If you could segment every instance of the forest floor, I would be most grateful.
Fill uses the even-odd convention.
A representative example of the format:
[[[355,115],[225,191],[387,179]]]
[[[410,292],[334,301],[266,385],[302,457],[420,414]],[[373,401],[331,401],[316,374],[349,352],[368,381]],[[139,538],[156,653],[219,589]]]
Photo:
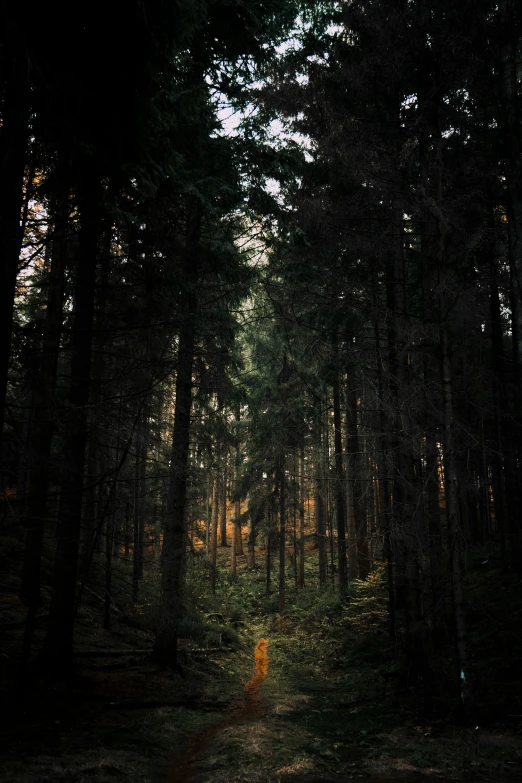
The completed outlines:
[[[16,623],[25,616],[8,579],[2,590],[2,646],[4,715],[9,717],[1,731],[2,753],[1,779],[14,783],[100,783],[120,780],[132,783],[282,783],[364,779],[376,781],[415,780],[522,780],[522,711],[517,705],[519,681],[499,692],[494,709],[482,703],[472,721],[458,721],[443,681],[452,664],[439,657],[433,718],[424,718],[419,698],[401,682],[400,663],[390,649],[386,633],[385,601],[380,573],[352,586],[347,602],[341,605],[334,593],[311,590],[290,593],[284,618],[276,614],[274,599],[263,599],[264,579],[262,569],[249,571],[243,566],[234,585],[223,578],[217,599],[201,594],[206,611],[205,624],[192,619],[191,638],[183,642],[181,657],[185,675],[161,670],[147,659],[153,638],[146,626],[147,606],[134,607],[135,622],[116,617],[113,631],[102,630],[95,601],[79,610],[76,652],[97,652],[100,657],[77,657],[74,678],[53,683],[33,671],[21,698],[16,666],[21,632]],[[505,629],[493,595],[481,573],[473,587],[473,601],[481,603],[474,635],[483,647],[495,639],[484,666],[477,660],[476,672],[498,671],[501,679],[480,685],[488,700],[513,665],[497,644]],[[504,587],[511,599],[510,616],[522,606],[522,589],[512,581]],[[43,637],[46,613],[43,609],[36,641]],[[490,603],[485,614],[481,589]]]

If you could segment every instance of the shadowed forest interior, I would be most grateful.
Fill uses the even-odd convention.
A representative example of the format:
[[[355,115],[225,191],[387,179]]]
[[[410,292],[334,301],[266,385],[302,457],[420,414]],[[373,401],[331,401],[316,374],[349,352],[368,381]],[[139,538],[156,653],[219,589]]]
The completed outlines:
[[[3,775],[14,783],[102,783],[119,778],[134,783],[294,783],[356,779],[521,780],[522,776],[522,530],[522,8],[516,0],[414,0],[142,0],[95,2],[65,17],[42,3],[6,4],[0,27],[0,652],[5,725],[0,731]]]

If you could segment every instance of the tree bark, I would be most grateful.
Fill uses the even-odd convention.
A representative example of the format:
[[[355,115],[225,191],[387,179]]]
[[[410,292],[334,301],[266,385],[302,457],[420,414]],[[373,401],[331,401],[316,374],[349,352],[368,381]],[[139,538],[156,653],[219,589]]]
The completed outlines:
[[[231,574],[233,579],[237,578],[236,577],[237,569],[237,549],[236,540],[238,532],[238,521],[240,514],[240,501],[236,499],[234,506],[234,515],[232,535],[231,554]]]
[[[146,403],[137,425],[136,436],[135,474],[134,487],[134,538],[133,561],[133,590],[135,594],[133,601],[138,602],[139,583],[143,576],[145,549],[145,484],[147,457],[148,415]]]
[[[316,417],[315,450],[315,481],[314,508],[315,524],[319,554],[319,583],[322,588],[326,586],[327,576],[326,533],[326,525],[325,506],[323,492],[323,471],[322,420],[319,411]]]
[[[519,514],[522,503],[522,479],[520,475],[522,450],[522,297],[521,293],[522,273],[522,143],[520,135],[520,121],[521,117],[518,75],[518,60],[519,34],[512,22],[516,17],[516,3],[511,0],[502,0],[498,8],[506,28],[506,39],[502,47],[498,95],[501,110],[499,114],[507,164],[504,169],[506,180],[508,200],[508,236],[510,263],[511,289],[513,379],[515,417],[509,432],[509,440],[516,443],[516,454],[509,446],[505,452],[504,464],[510,562],[511,568],[519,574],[522,570],[522,547]]]
[[[47,492],[51,447],[54,430],[54,408],[64,292],[64,276],[67,254],[68,207],[69,189],[63,178],[60,182],[60,190],[55,199],[52,217],[54,224],[51,241],[51,264],[49,274],[49,284],[43,328],[42,352],[40,358],[34,392],[35,409],[28,474],[30,486],[26,515],[26,535],[21,585],[21,600],[30,607],[40,605],[40,573],[44,528],[47,517]]]
[[[227,506],[228,484],[228,454],[225,452],[223,463],[221,505],[220,534],[220,547],[227,547]]]
[[[68,397],[67,427],[63,445],[62,479],[57,522],[55,562],[48,628],[42,655],[49,666],[59,673],[69,670],[71,663],[79,546],[80,539],[85,455],[87,440],[87,408],[89,401],[97,255],[97,246],[101,225],[101,187],[94,171],[89,171],[90,161],[86,161],[86,175],[79,188],[80,230],[75,290],[75,305],[72,335],[71,379]]]
[[[439,476],[439,462],[437,450],[437,434],[440,423],[434,414],[435,402],[432,395],[426,401],[424,450],[425,460],[424,484],[426,488],[426,506],[428,529],[428,542],[431,584],[431,604],[436,624],[443,623],[446,615],[445,598],[443,545],[443,535],[441,523],[442,513],[439,500],[440,487]],[[433,395],[437,376],[438,350],[437,335],[433,333],[433,325],[436,321],[435,303],[432,298],[432,288],[434,287],[433,272],[437,264],[437,244],[436,240],[437,228],[432,216],[428,214],[423,216],[423,231],[421,239],[421,246],[424,266],[422,302],[425,337],[424,341],[423,370],[425,388]],[[441,401],[437,397],[438,409]]]
[[[468,666],[467,633],[465,614],[461,557],[461,534],[458,516],[458,480],[455,457],[453,432],[454,428],[452,376],[449,339],[447,323],[447,306],[443,300],[441,304],[441,324],[440,329],[441,351],[441,376],[443,391],[444,446],[444,477],[447,519],[451,564],[457,672],[460,706],[467,711],[471,701],[471,686]]]
[[[378,440],[378,467],[379,485],[381,496],[381,527],[383,538],[383,554],[386,564],[386,569],[388,592],[388,628],[390,639],[395,642],[396,634],[396,614],[394,558],[392,537],[393,531],[392,525],[393,519],[391,508],[390,485],[387,474],[388,450],[388,442],[385,434],[387,430],[386,414],[384,407],[384,386],[382,368],[381,339],[377,321],[374,322],[375,341],[377,352],[377,387],[379,407],[379,420],[380,432]],[[350,414],[347,410],[347,420]]]
[[[211,533],[210,551],[211,573],[211,582],[212,592],[215,593],[217,572],[217,549],[218,537],[219,515],[219,452],[218,450],[216,473],[214,478],[212,508]]]
[[[2,443],[6,401],[16,285],[22,240],[21,216],[24,188],[24,176],[29,133],[30,88],[28,70],[28,56],[15,50],[18,36],[15,30],[6,36],[5,69],[7,80],[4,96],[0,137],[0,443]]]
[[[393,505],[394,529],[397,539],[395,552],[396,572],[396,594],[405,611],[406,649],[412,682],[421,681],[428,684],[421,567],[420,522],[418,515],[421,507],[418,487],[419,477],[416,473],[410,412],[403,399],[411,399],[407,342],[409,330],[409,321],[407,308],[403,226],[404,206],[400,197],[394,197],[391,206],[391,249],[387,267],[387,299],[391,314],[388,333],[391,402],[393,407],[393,425],[394,434],[391,440],[394,454],[393,466],[394,472]]]
[[[177,654],[178,630],[183,614],[183,601],[185,582],[187,537],[186,522],[186,501],[192,397],[192,378],[195,344],[195,318],[197,311],[197,300],[195,292],[195,283],[198,272],[198,249],[201,214],[200,204],[196,203],[191,211],[187,233],[187,249],[184,267],[187,283],[183,316],[180,329],[176,386],[175,412],[172,445],[168,501],[161,558],[162,564],[161,597],[153,655],[160,664],[178,668]]]
[[[302,443],[300,447],[299,466],[299,476],[300,480],[299,493],[299,555],[298,578],[298,588],[305,588],[305,491],[305,469],[304,446]]]
[[[236,421],[238,425],[236,434],[235,465],[234,475],[235,497],[233,527],[233,538],[231,548],[231,568],[232,576],[235,580],[237,568],[237,538],[241,536],[241,528],[240,524],[241,508],[240,493],[241,463],[242,459],[241,454],[241,447],[239,435],[240,409],[238,405],[235,416]],[[250,566],[250,550],[251,546],[249,540],[248,545],[248,553],[247,562]]]
[[[353,378],[351,384],[347,386],[347,395],[348,439],[347,446],[352,478],[353,510],[353,533],[357,539],[351,545],[351,558],[357,561],[354,571],[360,579],[366,579],[370,572],[370,563],[368,539],[368,529],[364,499],[364,491],[363,468],[359,435],[357,393]]]
[[[346,462],[347,490],[346,496],[347,524],[348,552],[349,575],[352,580],[358,578],[357,535],[357,517],[356,508],[359,504],[355,500],[360,487],[357,475],[357,433],[356,408],[354,408],[353,394],[350,390],[349,383],[349,378],[347,374],[346,391],[346,416],[345,420],[346,434],[345,442]]]
[[[285,564],[286,546],[286,492],[285,455],[280,455],[278,463],[279,504],[279,602],[279,613],[282,614],[285,608]]]
[[[272,537],[272,499],[271,494],[268,501],[267,520],[266,549],[266,558],[265,562],[266,578],[266,586],[265,593],[267,597],[271,595],[271,559]]]
[[[254,568],[256,564],[255,557],[256,529],[253,519],[250,517],[248,524],[247,535],[247,566],[250,568]],[[241,529],[238,525],[238,536],[241,537]]]
[[[336,367],[332,385],[333,392],[334,426],[334,446],[335,456],[334,460],[335,478],[335,500],[338,553],[339,590],[342,595],[346,592],[348,579],[346,555],[345,514],[345,505],[344,486],[345,480],[343,460],[343,453],[341,423],[341,405],[339,375]]]

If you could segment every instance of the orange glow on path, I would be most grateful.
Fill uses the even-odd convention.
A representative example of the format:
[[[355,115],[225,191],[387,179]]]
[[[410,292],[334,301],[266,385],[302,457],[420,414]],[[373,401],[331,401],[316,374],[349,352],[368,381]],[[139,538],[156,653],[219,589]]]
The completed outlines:
[[[243,717],[250,719],[254,717],[259,713],[262,706],[262,700],[260,694],[261,686],[268,673],[269,663],[269,659],[267,654],[268,642],[262,638],[258,643],[254,651],[255,667],[255,673],[251,680],[245,686],[245,702],[241,711]]]
[[[214,724],[194,734],[188,741],[188,745],[184,753],[177,758],[169,767],[165,779],[166,783],[192,783],[194,775],[194,768],[199,758],[211,741],[215,737],[223,730],[236,723],[252,720],[261,714],[263,705],[261,693],[261,686],[268,673],[269,661],[267,652],[268,646],[268,640],[261,638],[254,649],[255,671],[253,677],[246,684],[244,688],[244,700],[226,717]]]

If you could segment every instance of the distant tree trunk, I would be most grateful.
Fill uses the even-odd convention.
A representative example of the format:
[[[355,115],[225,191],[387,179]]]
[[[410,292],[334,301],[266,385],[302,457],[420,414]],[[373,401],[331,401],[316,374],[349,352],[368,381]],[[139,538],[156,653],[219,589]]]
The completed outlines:
[[[99,453],[96,431],[96,423],[89,430],[90,441],[87,445],[87,466],[85,479],[84,498],[83,521],[81,533],[82,570],[85,574],[90,567],[90,554],[94,544],[94,551],[100,551],[100,536],[96,535],[98,525],[97,512],[99,508],[98,500],[100,489],[98,478],[100,473],[99,466]]]
[[[357,538],[356,505],[355,499],[359,490],[357,474],[357,430],[356,411],[353,407],[354,403],[353,394],[350,390],[349,378],[347,374],[346,395],[346,437],[345,441],[346,461],[347,489],[346,496],[348,552],[349,575],[352,580],[358,578]]]
[[[315,528],[319,550],[319,586],[326,587],[327,566],[326,557],[326,520],[323,491],[323,458],[322,425],[320,412],[317,413],[316,420],[315,445],[315,457],[314,461],[315,477],[314,509],[315,523]]]
[[[304,446],[302,443],[300,447],[299,466],[299,556],[298,579],[298,588],[304,588],[305,584],[305,490],[305,473]]]
[[[232,538],[231,551],[231,573],[233,578],[235,579],[237,570],[237,553],[236,540],[238,533],[238,521],[240,514],[240,501],[236,499],[234,506],[234,516],[232,532],[233,534]]]
[[[393,492],[395,524],[394,529],[398,538],[395,551],[397,595],[405,609],[406,651],[412,681],[428,683],[424,620],[418,510],[421,506],[418,485],[420,477],[416,475],[414,450],[410,413],[403,403],[403,397],[409,394],[410,383],[408,348],[409,321],[407,308],[403,226],[404,205],[400,198],[394,198],[391,207],[391,232],[390,254],[387,265],[387,300],[391,315],[388,330],[388,341],[391,399],[394,410],[392,424],[394,435],[392,442],[395,476]]]
[[[445,600],[443,547],[443,536],[441,524],[442,512],[439,501],[440,484],[439,479],[439,463],[437,451],[437,434],[439,423],[431,412],[434,406],[433,397],[427,397],[426,402],[424,447],[425,464],[424,483],[426,490],[426,506],[428,529],[428,544],[430,564],[431,590],[431,604],[434,615],[434,625],[443,623],[446,615]],[[422,305],[425,334],[425,348],[423,356],[423,375],[426,392],[433,395],[437,376],[437,368],[436,355],[439,349],[436,336],[431,335],[431,326],[436,319],[436,315],[432,292],[434,287],[433,270],[436,266],[436,226],[431,215],[423,215],[421,243],[424,264]]]
[[[238,556],[244,556],[243,541],[241,521],[240,517],[237,523],[236,546],[236,552]]]
[[[377,353],[377,387],[379,407],[379,415],[380,437],[378,438],[379,482],[382,500],[382,517],[381,526],[383,537],[383,553],[386,564],[386,568],[388,592],[388,630],[391,641],[396,641],[396,605],[394,556],[392,539],[393,531],[393,517],[391,508],[390,485],[387,474],[388,452],[388,441],[385,434],[387,430],[386,414],[384,406],[384,385],[382,369],[381,338],[377,321],[374,324],[375,342]]]
[[[243,538],[243,534],[242,529],[241,520],[239,520],[238,525],[238,530],[236,536],[236,551],[238,556],[244,556]]]
[[[511,567],[516,571],[522,566],[519,562],[519,531],[518,518],[519,508],[517,462],[517,436],[516,417],[511,414],[508,393],[508,378],[502,331],[502,321],[495,259],[490,260],[490,296],[492,357],[494,381],[494,396],[499,412],[497,416],[501,449],[503,456],[503,474],[499,455],[494,460],[493,474],[496,478],[495,509],[501,548],[505,561],[508,539],[510,545],[509,550]],[[517,380],[513,386],[517,395]],[[517,376],[516,360],[513,365]],[[517,291],[514,296],[519,296]]]
[[[237,439],[235,452],[234,489],[235,498],[233,526],[233,538],[231,548],[231,568],[233,579],[236,575],[237,565],[237,538],[241,536],[240,518],[241,514],[240,488],[241,466],[241,450],[239,438],[239,434],[236,434]],[[236,421],[239,425],[240,419],[240,409],[238,405],[235,416]],[[248,543],[248,553],[247,564],[250,565],[250,540]]]
[[[222,485],[222,496],[220,528],[220,543],[221,547],[227,547],[227,505],[228,483],[228,454],[225,453],[223,462]]]
[[[139,418],[137,425],[137,440],[136,447],[137,449],[135,467],[135,509],[137,538],[136,542],[135,565],[137,581],[141,580],[143,576],[145,553],[145,497],[146,489],[145,485],[146,473],[148,441],[147,439],[148,433],[148,409],[145,403],[143,407],[143,412]]]
[[[206,500],[205,533],[205,550],[207,558],[210,556],[210,541],[211,531],[212,509],[212,489],[213,485],[210,471],[209,469],[206,490]]]
[[[266,588],[265,593],[267,597],[271,595],[271,558],[272,536],[272,516],[271,509],[272,501],[271,503],[271,496],[268,503],[267,518],[266,550],[266,559],[265,563],[266,569]]]
[[[20,33],[7,27],[6,46],[3,54],[4,72],[6,76],[0,134],[0,444],[2,440],[5,411],[12,328],[18,266],[23,237],[20,223],[23,201],[25,165],[29,134],[30,83],[28,74],[29,58],[24,52],[16,52]]]
[[[107,539],[105,569],[104,615],[103,622],[103,627],[106,631],[111,629],[112,579],[112,559],[119,557],[119,546],[116,533],[117,521],[117,499],[113,497],[111,500],[111,513],[107,529]],[[117,438],[115,452],[115,465],[118,466],[120,462],[120,448],[121,426],[122,404],[122,390],[120,385],[120,400],[118,408],[117,431]]]
[[[200,230],[201,210],[199,204],[195,204],[191,212],[187,229],[187,248],[184,270],[187,280],[183,317],[180,329],[176,384],[175,409],[167,512],[164,525],[164,537],[161,557],[162,563],[161,597],[153,655],[160,664],[177,668],[178,634],[179,624],[183,615],[183,599],[185,583],[187,535],[186,524],[186,494],[188,478],[188,466],[192,397],[192,375],[194,362],[195,334],[194,318],[197,311],[197,300],[194,292],[198,269],[198,247]]]
[[[250,515],[248,524],[247,543],[247,566],[250,568],[254,568],[256,564],[255,559],[256,528],[254,521]],[[238,524],[238,536],[241,536],[241,528]]]
[[[211,535],[210,553],[211,571],[211,582],[212,592],[215,593],[216,586],[217,566],[217,547],[218,537],[219,515],[219,453],[218,451],[216,473],[214,478],[212,508]]]
[[[142,495],[143,491],[142,478],[144,461],[143,424],[138,422],[135,437],[134,485],[134,508],[133,531],[133,566],[132,589],[132,602],[137,604],[139,596],[139,582],[142,576],[143,562],[144,527]]]
[[[292,513],[292,517],[293,525],[292,529],[293,549],[292,555],[294,575],[295,589],[298,590],[298,554],[297,531],[297,498],[298,480],[296,460],[296,456],[294,451],[293,460],[293,469],[292,484],[293,490]]]
[[[143,577],[145,558],[145,540],[146,504],[146,475],[147,463],[149,423],[148,409],[145,404],[141,427],[141,444],[139,466],[139,485],[140,489],[139,504],[139,518],[138,539],[139,547],[138,574],[140,581]]]
[[[112,566],[113,544],[115,525],[115,515],[113,511],[111,515],[107,528],[107,537],[108,539],[105,554],[105,579],[104,602],[104,608],[103,627],[106,631],[111,629],[111,602],[112,580]]]
[[[345,479],[343,461],[343,454],[341,424],[341,412],[340,387],[337,367],[332,383],[333,393],[334,425],[334,444],[335,458],[334,462],[335,476],[335,500],[338,555],[339,590],[342,595],[346,592],[348,579],[347,575],[345,521],[345,508],[344,485]]]
[[[436,436],[432,428],[426,429],[425,441],[426,478],[429,545],[431,581],[431,597],[433,610],[442,620],[446,615],[445,604],[444,570],[443,559],[443,538],[441,522],[441,511],[439,501],[439,486],[438,463]]]
[[[351,557],[357,559],[356,574],[361,579],[366,579],[370,572],[370,563],[368,539],[368,530],[364,500],[363,461],[361,457],[361,448],[359,439],[358,408],[357,390],[355,386],[355,378],[351,378],[351,382],[347,387],[347,420],[349,436],[347,446],[353,479],[352,484],[354,519],[353,525],[355,529],[356,541],[351,544],[352,549]]]
[[[286,534],[286,475],[285,456],[281,455],[279,458],[278,472],[279,494],[279,595],[279,614],[283,613],[285,608],[285,576]]]
[[[20,397],[20,403],[23,409],[22,416],[18,423],[19,429],[17,444],[18,464],[16,474],[16,514],[22,520],[27,519],[26,509],[29,484],[29,473],[30,469],[33,435],[35,429],[38,398],[37,388],[38,384],[40,356],[39,334],[42,330],[42,320],[38,317],[35,322],[35,334],[33,351],[34,355],[30,361],[29,377],[29,387]]]
[[[371,556],[370,552],[371,540],[371,531],[369,521],[369,516],[371,505],[371,492],[368,471],[368,457],[366,447],[366,438],[358,436],[362,426],[364,411],[364,388],[360,392],[360,399],[357,398],[357,392],[354,387],[352,401],[354,406],[353,410],[355,415],[354,422],[356,437],[355,461],[357,480],[356,507],[357,542],[358,570],[360,579],[366,579],[371,571]]]
[[[43,656],[49,666],[60,672],[67,671],[71,664],[79,544],[80,538],[85,453],[87,441],[87,408],[89,400],[96,272],[97,246],[100,233],[101,201],[101,185],[92,169],[92,162],[86,160],[86,176],[79,189],[80,221],[80,230],[75,291],[75,305],[72,335],[71,381],[68,397],[68,421],[63,446],[62,481],[57,523],[55,564],[48,627],[43,650]]]
[[[125,506],[125,519],[124,542],[124,553],[126,560],[130,553],[130,503],[127,499]]]
[[[471,685],[468,667],[467,632],[464,607],[463,580],[461,561],[461,534],[458,516],[458,480],[455,457],[453,432],[454,428],[452,374],[447,319],[448,308],[443,299],[441,303],[441,375],[443,392],[444,440],[444,477],[447,519],[451,563],[453,604],[454,612],[456,657],[458,670],[457,677],[461,707],[467,709],[471,700]]]

